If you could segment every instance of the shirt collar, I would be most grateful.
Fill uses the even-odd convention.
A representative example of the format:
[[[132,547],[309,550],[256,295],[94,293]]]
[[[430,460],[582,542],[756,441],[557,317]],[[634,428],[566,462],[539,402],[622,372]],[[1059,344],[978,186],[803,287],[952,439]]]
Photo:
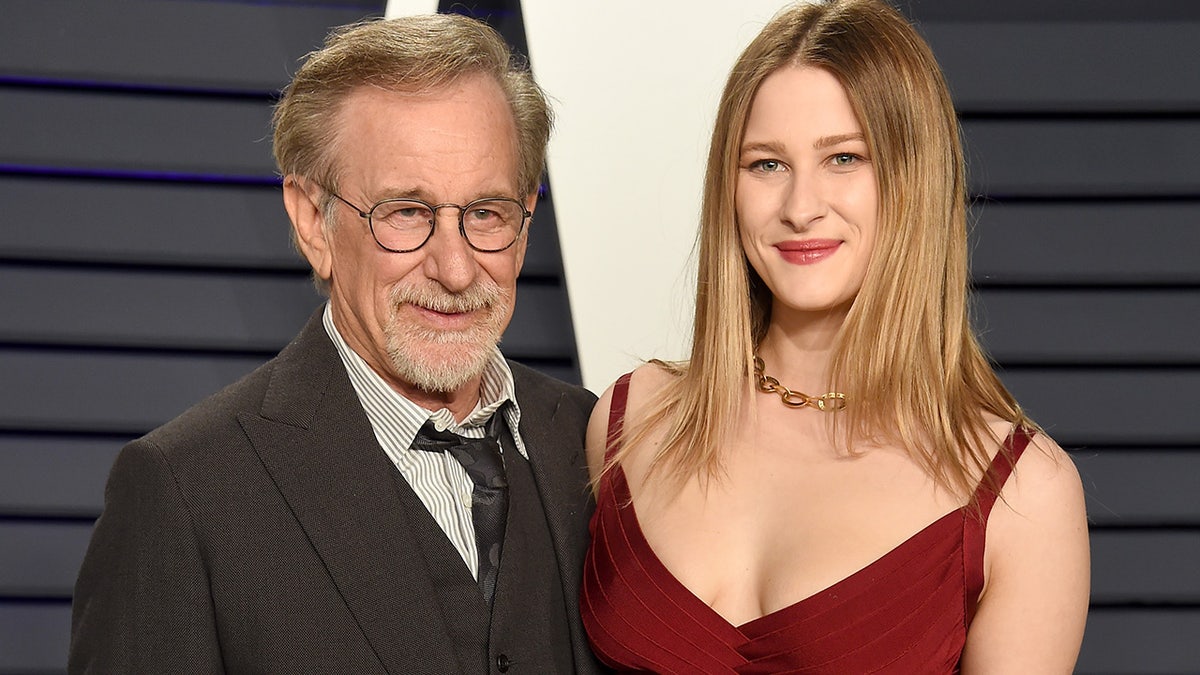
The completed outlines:
[[[439,429],[477,437],[482,436],[487,423],[497,411],[504,415],[518,452],[524,457],[529,458],[519,432],[520,410],[515,397],[515,385],[511,370],[499,349],[495,348],[482,373],[481,397],[473,411],[460,423],[455,420],[453,414],[447,408],[431,411],[407,399],[384,381],[343,339],[333,322],[331,306],[327,302],[323,314],[323,325],[340,356],[359,399],[378,438],[385,448],[390,445],[398,451],[409,449],[419,429],[429,419]]]

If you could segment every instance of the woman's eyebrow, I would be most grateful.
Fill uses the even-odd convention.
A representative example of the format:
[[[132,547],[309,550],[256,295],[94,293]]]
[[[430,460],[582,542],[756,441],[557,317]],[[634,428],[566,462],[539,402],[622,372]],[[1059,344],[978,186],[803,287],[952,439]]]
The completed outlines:
[[[841,134],[821,137],[816,140],[813,145],[814,149],[822,149],[842,143],[850,141],[864,141],[866,137],[860,132],[852,132],[854,133]]]
[[[783,145],[775,142],[754,142],[743,145],[740,150],[740,153],[743,154],[759,152],[769,154],[784,154],[785,150]]]

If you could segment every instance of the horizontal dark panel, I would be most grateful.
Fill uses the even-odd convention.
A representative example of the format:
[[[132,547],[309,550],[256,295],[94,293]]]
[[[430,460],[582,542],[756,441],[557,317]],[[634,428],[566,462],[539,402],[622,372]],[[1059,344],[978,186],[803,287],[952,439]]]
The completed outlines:
[[[1131,446],[1167,444],[1192,447],[1200,445],[1200,415],[1196,415],[1196,404],[1200,399],[1200,369],[1135,369],[1010,368],[1001,373],[1002,379],[1024,407],[1040,425],[1064,447],[1095,445]]]
[[[990,355],[1001,362],[1064,364],[1075,363],[1149,364],[1170,363],[1200,365],[1200,343],[1193,331],[1182,328],[1200,325],[1200,288],[1184,290],[1148,289],[1099,290],[989,289],[976,293],[975,324]]]
[[[7,290],[0,298],[0,342],[84,346],[256,351],[275,351],[287,344],[321,302],[306,274],[269,276],[184,272],[39,267],[0,264],[0,286]],[[518,285],[519,301],[503,345],[515,356],[573,357],[574,350],[565,291],[558,285],[537,283]]]
[[[274,181],[275,171],[271,154],[270,101],[167,96],[120,93],[26,89],[0,89],[3,104],[0,109],[0,164],[21,167],[59,167],[88,171],[203,176],[225,176],[243,180]]]
[[[1166,21],[1171,20],[1200,21],[1200,5],[1176,0],[1140,0],[1134,4],[1126,0],[1057,0],[1050,2],[1043,0],[1007,0],[1003,3],[963,2],[959,0],[897,0],[893,3],[908,15],[921,22],[951,20],[956,21],[1073,21]]]
[[[1200,574],[1196,574],[1200,563],[1200,529],[1189,531],[1170,532],[1164,531],[1100,531],[1091,533],[1092,563],[1092,603],[1178,603],[1200,605]]]
[[[63,603],[29,604],[0,602],[0,675],[32,675],[65,672],[70,633],[71,613],[70,605]]]
[[[48,435],[0,434],[0,484],[0,516],[94,517],[99,515],[103,502],[104,484],[113,460],[128,437],[80,437]]]
[[[291,229],[278,186],[227,185],[0,175],[0,203],[6,204],[6,220],[14,225],[0,228],[0,257],[13,260],[89,262],[141,265],[224,267],[308,270],[308,265],[294,250],[290,242]],[[542,204],[530,229],[524,276],[559,276],[562,271],[551,205]]]
[[[330,27],[356,20],[369,13],[381,13],[384,2],[332,3],[288,3],[124,0],[118,12],[106,3],[70,2],[47,0],[5,0],[5,21],[0,23],[0,76],[41,79],[228,90],[273,91],[282,88],[304,54],[320,46]]]
[[[4,372],[6,385],[0,389],[0,429],[129,433],[143,433],[174,417],[193,404],[233,382],[266,360],[247,356],[161,355],[156,354],[25,350],[0,348],[0,372]]]
[[[972,231],[972,272],[976,285],[1035,283],[1066,284],[1200,284],[1200,201],[1148,202],[1014,203],[978,203],[972,210],[977,221]]]
[[[1121,120],[1031,119],[993,120],[970,120],[963,123],[972,189],[978,193],[1002,197],[1025,196],[1059,196],[1200,195],[1200,118],[1192,119]]]
[[[1091,10],[1072,12],[1070,21],[1041,22],[992,20],[926,21],[919,27],[930,43],[950,85],[956,107],[962,112],[1030,111],[1200,111],[1200,69],[1179,67],[1194,60],[1196,36],[1200,33],[1200,12],[1190,7],[1191,20],[1156,21],[1152,11],[1143,13],[1140,3],[1125,3],[1135,14],[1120,22],[1097,22]],[[989,3],[957,3],[976,11]],[[994,9],[1008,13],[1008,2]],[[1040,6],[1058,4],[1042,2]]]
[[[231,383],[265,361],[265,357],[191,354],[150,354],[129,352],[49,351],[0,347],[0,370],[5,376],[5,386],[0,389],[0,430],[137,434],[143,433],[171,419],[201,399]],[[542,363],[536,358],[526,357],[531,366],[555,377],[570,381],[579,380],[570,361],[552,360]]]
[[[0,255],[10,259],[164,265],[223,266],[308,270],[308,264],[291,248],[289,223],[278,186],[248,186],[0,176],[0,202],[5,203],[7,226],[0,229]]]
[[[59,598],[69,601],[77,573],[86,551],[93,527],[92,523],[20,521],[0,521],[0,594],[6,597]]]
[[[1193,673],[1200,672],[1200,642],[1195,639],[1200,633],[1200,610],[1110,609],[1093,609],[1089,614],[1082,650],[1075,672],[1081,674],[1135,674],[1140,675]]]
[[[1088,518],[1093,524],[1105,526],[1172,525],[1200,526],[1200,447],[1184,450],[1156,451],[1140,449],[1107,448],[1101,451],[1085,448],[1071,448],[1071,454],[1079,471],[1088,501]]]
[[[286,344],[321,302],[308,277],[300,273],[283,276],[247,276],[199,273],[0,266],[0,285],[9,290],[0,299],[0,341],[68,345],[276,351]]]

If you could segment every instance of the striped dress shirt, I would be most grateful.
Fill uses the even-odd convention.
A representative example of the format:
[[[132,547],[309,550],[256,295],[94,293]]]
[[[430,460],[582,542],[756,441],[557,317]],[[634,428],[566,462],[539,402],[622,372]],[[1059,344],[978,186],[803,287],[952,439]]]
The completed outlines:
[[[486,425],[497,410],[504,415],[518,452],[527,459],[527,454],[519,433],[520,410],[517,404],[512,373],[497,347],[483,371],[480,400],[470,415],[459,424],[448,409],[430,411],[410,401],[394,390],[345,342],[333,323],[331,308],[327,302],[323,316],[323,323],[345,366],[350,380],[378,441],[389,458],[420,499],[462,557],[472,575],[478,579],[477,548],[471,514],[472,483],[465,470],[449,453],[432,453],[412,449],[412,442],[422,425],[430,419],[438,430],[447,430],[465,437],[480,438],[486,435]]]

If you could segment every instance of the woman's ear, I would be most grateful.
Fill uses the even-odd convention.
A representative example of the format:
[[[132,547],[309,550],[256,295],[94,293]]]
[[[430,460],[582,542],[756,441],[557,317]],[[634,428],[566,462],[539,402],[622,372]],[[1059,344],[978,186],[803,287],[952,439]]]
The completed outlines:
[[[315,275],[326,282],[330,279],[332,271],[332,253],[328,237],[329,231],[324,215],[324,210],[320,208],[320,188],[313,183],[298,175],[292,174],[285,177],[283,183],[284,205],[292,224],[295,243],[312,268]]]

